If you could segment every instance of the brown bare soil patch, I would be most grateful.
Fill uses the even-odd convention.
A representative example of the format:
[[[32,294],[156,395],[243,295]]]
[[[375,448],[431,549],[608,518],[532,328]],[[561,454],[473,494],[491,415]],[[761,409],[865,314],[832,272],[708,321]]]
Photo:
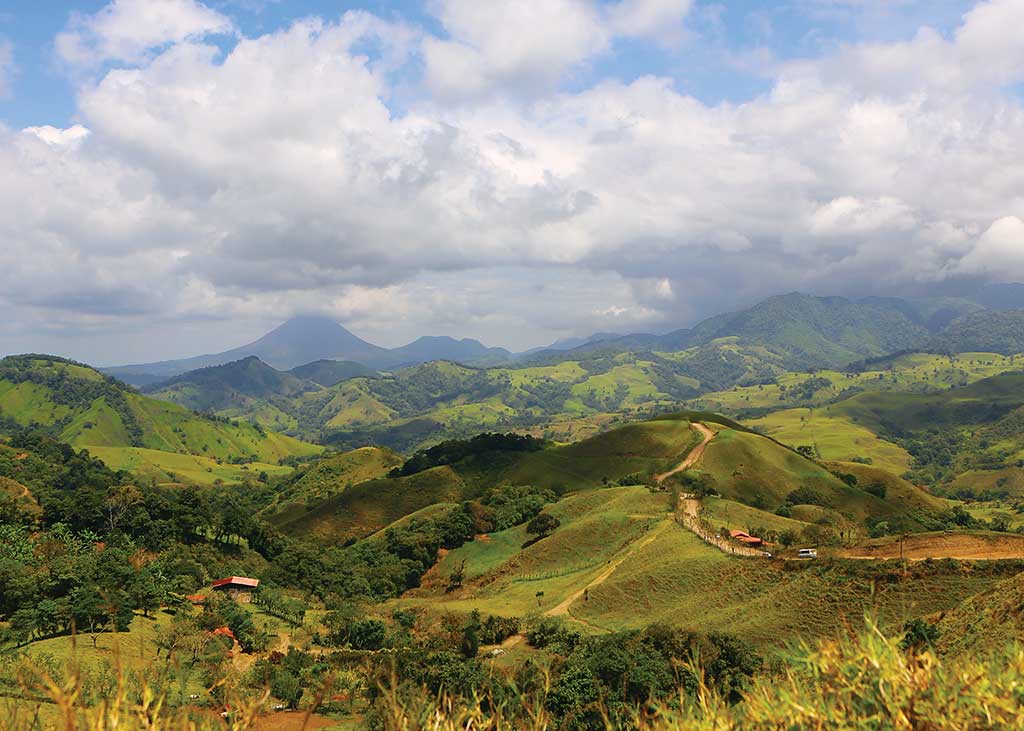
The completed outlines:
[[[289,712],[285,711],[265,715],[257,718],[253,727],[255,731],[310,731],[335,726],[337,721],[320,715],[297,711]]]
[[[1000,533],[973,533],[946,532],[910,535],[903,541],[903,557],[910,560],[922,560],[930,558],[947,558],[971,560],[1024,559],[1024,536]],[[841,551],[836,555],[847,558],[868,558],[891,559],[900,557],[900,540],[887,538]]]

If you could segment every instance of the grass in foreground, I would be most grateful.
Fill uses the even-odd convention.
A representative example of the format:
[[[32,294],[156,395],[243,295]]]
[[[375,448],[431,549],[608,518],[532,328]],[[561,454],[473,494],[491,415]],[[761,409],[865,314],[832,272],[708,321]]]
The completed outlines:
[[[597,721],[597,726],[644,731],[804,731],[973,731],[1020,728],[1024,725],[1024,707],[1019,684],[1024,670],[1024,651],[1012,645],[984,658],[940,659],[929,649],[904,649],[903,638],[886,636],[871,622],[857,637],[832,639],[792,650],[783,669],[755,676],[736,698],[725,698],[705,682],[698,657],[688,666],[695,682],[666,703],[642,705],[617,723]],[[59,681],[43,675],[24,691],[50,700],[53,710],[49,727],[77,731],[205,731],[215,729],[242,731],[259,728],[259,718],[265,695],[237,702],[230,718],[191,715],[166,706],[164,697],[147,687],[132,693],[121,681],[99,705],[84,706],[77,677]],[[542,681],[530,691],[517,690],[494,697],[484,693],[476,701],[434,696],[422,691],[382,688],[380,727],[386,731],[500,731],[548,731],[556,728],[548,709],[548,688]],[[0,717],[0,728],[10,731],[30,731],[36,719],[31,713],[14,713]],[[578,719],[610,718],[601,700],[576,708]]]

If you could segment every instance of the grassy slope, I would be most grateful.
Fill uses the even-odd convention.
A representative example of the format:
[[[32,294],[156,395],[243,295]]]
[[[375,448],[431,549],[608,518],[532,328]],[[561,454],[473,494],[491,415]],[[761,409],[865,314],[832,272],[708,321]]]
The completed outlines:
[[[830,402],[849,390],[921,392],[945,390],[955,386],[961,386],[1020,368],[1024,363],[1023,356],[1005,356],[993,353],[964,353],[954,356],[948,356],[922,353],[913,353],[894,358],[886,362],[884,369],[871,369],[858,373],[851,373],[827,370],[812,373],[786,372],[776,376],[776,383],[735,387],[729,390],[705,394],[696,402],[706,408],[733,413],[748,409],[783,409],[798,406],[819,406]],[[800,386],[812,378],[826,380],[830,384],[815,391],[810,398],[803,398]]]
[[[371,533],[408,514],[436,502],[456,502],[481,496],[488,490],[499,484],[534,485],[550,488],[558,493],[598,488],[607,481],[615,481],[634,473],[651,473],[663,470],[676,463],[696,444],[698,438],[685,419],[663,419],[629,425],[574,444],[554,446],[538,452],[491,454],[467,460],[456,465],[434,468],[408,477],[372,480],[349,488],[342,493],[314,505],[297,515],[293,512],[277,523],[280,528],[292,535],[312,534],[322,538],[340,539]]]
[[[375,447],[364,447],[320,460],[307,467],[301,467],[299,473],[283,487],[272,505],[266,509],[266,516],[274,521],[285,522],[301,517],[305,512],[305,505],[330,498],[360,483],[385,477],[390,470],[402,464],[403,460],[395,452]]]
[[[829,508],[859,522],[869,516],[884,516],[912,509],[930,510],[937,507],[934,499],[915,488],[907,486],[892,501],[881,499],[842,482],[823,467],[761,436],[724,429],[707,448],[700,469],[713,476],[719,493],[724,497],[770,511],[777,509],[796,488],[810,488],[821,496]],[[853,471],[853,466],[843,465],[843,471]]]
[[[847,461],[857,458],[870,458],[874,464],[897,474],[902,474],[910,468],[912,458],[903,448],[881,438],[865,426],[858,425],[848,418],[841,416],[834,416],[826,409],[801,409],[778,411],[759,419],[747,421],[746,424],[784,443],[795,446],[806,445],[815,447],[823,459]]]
[[[1007,374],[983,380],[965,387],[934,394],[884,393],[866,393],[857,395],[832,407],[833,411],[869,428],[877,433],[885,431],[908,432],[935,427],[991,423],[1024,403],[1024,374]]]
[[[208,419],[178,406],[125,391],[124,399],[141,432],[141,446],[132,446],[132,438],[120,414],[102,396],[77,408],[57,403],[50,386],[29,382],[16,384],[0,380],[0,409],[5,416],[25,426],[35,423],[47,426],[69,418],[58,437],[78,448],[88,448],[115,468],[137,469],[141,474],[161,481],[186,479],[205,484],[219,478],[228,481],[239,481],[246,471],[279,471],[276,464],[285,457],[317,455],[323,448],[272,432],[261,432],[250,423]],[[31,368],[46,371],[58,367],[73,378],[88,381],[102,380],[102,376],[89,368],[67,364],[35,360]],[[245,471],[238,465],[216,464],[240,458],[255,462]],[[180,479],[171,478],[171,471]]]
[[[307,539],[341,541],[350,536],[360,537],[370,534],[407,515],[436,503],[461,501],[465,496],[464,482],[454,470],[446,466],[431,469],[408,477],[372,480],[356,485],[333,497],[310,506],[301,515],[291,510],[275,523],[279,529],[290,535],[300,536]]]
[[[1001,582],[981,593],[968,599],[959,606],[942,614],[937,623],[939,633],[936,648],[941,654],[956,655],[979,655],[1002,649],[1009,641],[1024,642],[1024,573]]]
[[[420,588],[395,602],[435,610],[524,616],[547,611],[592,581],[609,561],[629,554],[608,579],[570,607],[571,616],[585,621],[584,631],[628,629],[658,621],[703,631],[728,631],[762,646],[778,646],[796,639],[829,636],[851,624],[860,624],[865,611],[876,612],[887,626],[897,627],[908,618],[948,609],[1015,568],[999,564],[980,571],[944,563],[915,566],[900,578],[898,569],[859,562],[823,562],[813,565],[732,558],[712,548],[667,518],[667,497],[639,486],[590,491],[566,497],[547,510],[561,519],[562,527],[552,536],[523,549],[526,534],[521,526],[474,541],[446,555]],[[466,585],[455,593],[446,593],[447,576],[465,561]],[[653,538],[644,546],[643,537]]]
[[[865,612],[876,612],[886,625],[899,626],[906,619],[947,608],[988,585],[992,579],[951,567],[941,570],[922,567],[899,581],[891,580],[899,573],[895,568],[881,572],[874,566],[846,563],[807,565],[735,559],[709,548],[692,534],[681,529],[663,532],[655,541],[628,559],[609,580],[591,592],[590,600],[577,610],[578,617],[610,629],[633,627],[656,620],[698,629],[730,632],[763,645],[779,645],[796,639],[829,636],[861,621]]]

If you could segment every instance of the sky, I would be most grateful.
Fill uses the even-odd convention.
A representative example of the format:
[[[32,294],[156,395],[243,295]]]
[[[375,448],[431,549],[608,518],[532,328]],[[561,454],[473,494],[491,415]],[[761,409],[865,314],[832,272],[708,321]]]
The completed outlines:
[[[103,365],[187,356],[242,345],[294,314],[328,314],[369,341],[393,347],[425,334],[468,337],[517,350],[591,332],[664,332],[783,291],[854,296],[957,294],[990,282],[1024,281],[1024,0],[779,0],[434,0],[390,2],[323,0],[3,0],[0,4],[0,308],[0,353],[49,352]]]

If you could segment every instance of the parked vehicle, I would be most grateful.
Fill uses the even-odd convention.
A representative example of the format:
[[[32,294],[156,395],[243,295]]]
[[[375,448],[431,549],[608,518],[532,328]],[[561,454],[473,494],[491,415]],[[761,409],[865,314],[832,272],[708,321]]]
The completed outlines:
[[[819,556],[816,549],[806,549],[800,549],[798,554],[798,558],[803,559],[815,559]]]

